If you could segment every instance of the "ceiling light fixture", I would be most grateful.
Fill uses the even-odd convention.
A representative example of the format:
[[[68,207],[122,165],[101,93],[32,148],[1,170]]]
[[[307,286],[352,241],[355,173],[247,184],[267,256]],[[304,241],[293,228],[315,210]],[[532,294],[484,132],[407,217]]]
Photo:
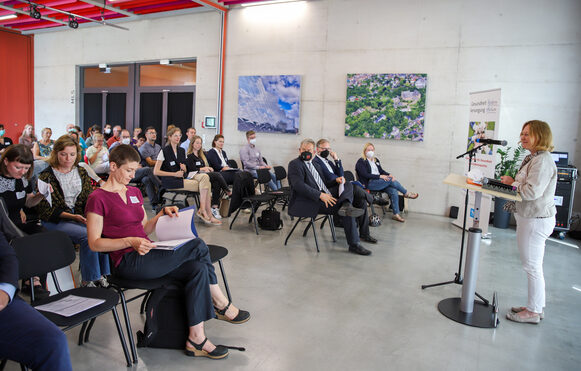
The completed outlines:
[[[239,4],[243,7],[247,7],[264,5],[268,5],[282,3],[298,1],[296,0],[270,0],[268,1],[260,1],[248,3],[245,3]]]
[[[9,15],[0,16],[0,21],[8,20],[17,18],[17,15],[15,14],[7,14]]]

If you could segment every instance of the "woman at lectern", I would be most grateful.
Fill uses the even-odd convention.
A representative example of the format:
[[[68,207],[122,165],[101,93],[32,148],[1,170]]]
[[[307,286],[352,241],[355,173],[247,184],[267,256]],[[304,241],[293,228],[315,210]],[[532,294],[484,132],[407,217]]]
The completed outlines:
[[[551,130],[547,123],[539,120],[534,120],[524,123],[520,135],[520,142],[523,148],[531,152],[523,161],[519,170],[514,179],[508,175],[500,177],[503,183],[516,187],[522,198],[522,202],[508,203],[514,212],[517,223],[517,243],[522,264],[528,278],[528,301],[526,306],[513,307],[507,315],[508,319],[517,322],[538,324],[544,316],[545,298],[545,284],[542,267],[546,240],[552,232],[555,226],[556,208],[554,202],[557,178],[557,169],[550,153],[554,148]]]

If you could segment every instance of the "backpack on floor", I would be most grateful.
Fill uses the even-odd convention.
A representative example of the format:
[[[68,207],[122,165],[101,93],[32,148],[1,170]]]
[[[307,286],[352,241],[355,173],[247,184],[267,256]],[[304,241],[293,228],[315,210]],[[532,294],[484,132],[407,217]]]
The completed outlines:
[[[188,336],[188,327],[185,309],[185,297],[183,288],[158,288],[153,291],[146,304],[146,320],[143,332],[137,331],[137,347],[167,348],[172,349],[183,349]]]
[[[268,230],[278,230],[283,227],[283,223],[280,216],[280,212],[273,207],[268,208],[263,210],[260,217],[257,218],[257,221],[261,229]]]

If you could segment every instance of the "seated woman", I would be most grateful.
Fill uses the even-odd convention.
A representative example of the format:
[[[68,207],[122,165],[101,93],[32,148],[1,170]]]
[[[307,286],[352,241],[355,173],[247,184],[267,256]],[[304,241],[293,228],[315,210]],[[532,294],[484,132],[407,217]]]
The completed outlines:
[[[3,124],[0,124],[0,154],[4,152],[6,148],[12,145],[14,143],[13,142],[10,138],[5,136],[5,129]]]
[[[90,167],[98,174],[108,174],[109,170],[109,153],[108,149],[104,145],[104,139],[103,135],[99,133],[96,133],[92,136],[93,140],[93,145],[87,149],[87,160]]]
[[[224,143],[224,136],[220,134],[214,136],[212,144],[213,148],[209,150],[206,154],[209,165],[217,172],[221,172],[222,175],[228,185],[232,185],[234,183],[235,175],[235,171],[227,165],[228,158],[226,153],[223,149]]]
[[[202,148],[202,137],[195,135],[190,142],[188,149],[186,162],[187,172],[198,171],[207,173],[210,179],[212,190],[212,197],[211,201],[212,209],[212,215],[217,219],[222,219],[219,210],[220,199],[221,191],[230,196],[231,192],[228,187],[228,186],[221,173],[217,172],[214,172],[213,168],[209,166],[207,159]]]
[[[115,273],[123,278],[140,280],[157,278],[168,275],[184,284],[189,335],[185,348],[187,356],[203,356],[215,359],[227,357],[228,351],[227,347],[213,345],[206,337],[204,331],[204,322],[214,317],[216,312],[219,319],[234,323],[244,323],[251,317],[247,311],[240,310],[230,303],[219,288],[207,245],[199,237],[172,251],[155,249],[155,244],[148,238],[148,234],[154,231],[158,220],[163,214],[178,217],[177,207],[166,207],[153,218],[148,220],[143,205],[142,193],[136,188],[127,186],[139,166],[140,156],[131,146],[121,144],[110,152],[111,171],[108,179],[104,186],[96,190],[90,195],[86,208],[89,239],[89,245],[94,251],[107,252],[111,255]]]
[[[42,130],[41,135],[41,139],[35,142],[34,143],[32,150],[34,157],[34,174],[37,178],[37,175],[49,166],[46,161],[49,157],[51,152],[54,145],[54,140],[51,140],[52,130],[47,127]]]
[[[37,207],[44,226],[50,230],[57,230],[65,232],[75,244],[80,244],[79,254],[81,274],[83,286],[107,286],[105,276],[110,273],[108,257],[104,254],[91,251],[88,244],[86,222],[84,211],[88,196],[92,191],[90,179],[84,168],[78,166],[80,159],[80,147],[69,135],[63,135],[55,143],[53,151],[48,162],[50,166],[39,175],[39,179],[51,185],[52,189],[52,205],[45,200],[41,201]]]
[[[40,233],[47,230],[37,223],[27,223],[27,216],[23,209],[26,207],[31,208],[35,206],[45,198],[39,193],[34,194],[30,180],[33,173],[33,154],[25,145],[17,144],[7,148],[0,158],[0,197],[4,199],[9,215],[10,220],[21,230],[28,234]],[[49,296],[49,292],[45,290],[39,279],[35,277],[34,288],[35,298],[40,299],[45,298]],[[23,285],[22,291],[29,294],[31,290],[30,284],[26,282]]]
[[[356,167],[356,172],[359,180],[366,188],[372,191],[379,191],[386,192],[390,199],[393,212],[393,219],[400,222],[406,221],[400,214],[398,191],[402,193],[404,197],[414,199],[418,197],[418,193],[409,192],[396,180],[394,176],[382,169],[379,160],[374,157],[374,147],[372,143],[366,143],[363,148],[362,157],[357,160]]]
[[[218,225],[223,223],[214,217],[211,210],[210,189],[211,185],[209,176],[206,174],[198,173],[191,179],[183,179],[187,176],[186,157],[185,150],[180,147],[181,132],[180,128],[174,127],[167,132],[168,144],[159,152],[153,172],[155,176],[159,176],[163,187],[170,190],[183,190],[200,193],[200,207],[196,215],[206,223]]]
[[[34,133],[34,129],[32,125],[31,124],[27,124],[24,128],[21,136],[19,139],[19,144],[23,144],[32,151],[34,144],[37,140],[37,139]]]

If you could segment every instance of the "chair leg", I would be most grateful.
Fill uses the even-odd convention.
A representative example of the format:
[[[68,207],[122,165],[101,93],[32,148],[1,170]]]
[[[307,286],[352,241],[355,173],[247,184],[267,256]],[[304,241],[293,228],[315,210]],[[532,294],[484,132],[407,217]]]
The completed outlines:
[[[284,244],[286,247],[288,240],[298,225],[300,221],[304,219],[303,217],[299,217],[298,219],[289,233],[286,238]]]
[[[311,223],[308,223],[304,231],[303,232],[303,236],[304,238],[307,234],[309,229],[310,229],[311,225]],[[314,228],[314,225],[313,226]]]
[[[336,235],[335,230],[334,219],[333,215],[328,215],[328,220],[330,227],[332,235],[332,238],[333,242],[336,242]],[[322,227],[324,225],[321,225],[321,229]]]
[[[320,225],[320,226],[321,231],[324,227],[326,221],[327,222],[329,220],[329,216],[331,215],[326,215],[322,220],[321,224]]]
[[[309,223],[312,227],[313,232],[316,246],[316,249],[318,253],[320,252],[318,244],[318,242],[315,225],[314,222],[315,218],[311,218],[310,222]]]
[[[257,223],[255,209],[253,204],[252,206],[251,217],[252,217],[256,233],[256,235],[259,235],[258,227]]]
[[[83,323],[80,332],[79,331],[78,344],[79,346],[83,345],[83,340],[86,329],[89,322],[90,321],[86,321],[84,322]]]
[[[124,316],[126,328],[127,330],[129,342],[133,359],[133,363],[138,363],[135,341],[133,336],[132,329],[128,312],[125,296],[123,290],[115,287],[115,290],[119,293],[121,300],[122,308]]]
[[[239,214],[241,210],[243,205],[244,205],[245,201],[243,201],[239,208],[238,208],[236,213],[230,224],[229,230],[230,229],[231,231],[232,227],[232,226],[234,222]]]
[[[4,370],[5,366],[7,362],[7,359],[2,359],[0,362],[0,370]]]
[[[28,371],[29,369],[30,368],[26,367],[27,366],[21,363],[20,364],[21,371]]]
[[[228,284],[226,277],[225,272],[221,258],[220,260],[218,260],[219,265],[224,284],[226,290],[227,296],[230,302],[232,302],[232,299]]]
[[[95,322],[96,318],[93,318],[89,323],[85,332],[84,342],[89,342],[89,338],[91,330]]]
[[[151,296],[151,290],[144,295],[140,308],[140,314],[144,314],[145,312],[146,305],[148,301],[150,296]]]
[[[119,318],[117,311],[115,307],[113,307],[112,310],[113,315],[118,333],[120,341],[122,345],[127,364],[127,368],[132,366],[131,360],[123,332],[123,331]]]

